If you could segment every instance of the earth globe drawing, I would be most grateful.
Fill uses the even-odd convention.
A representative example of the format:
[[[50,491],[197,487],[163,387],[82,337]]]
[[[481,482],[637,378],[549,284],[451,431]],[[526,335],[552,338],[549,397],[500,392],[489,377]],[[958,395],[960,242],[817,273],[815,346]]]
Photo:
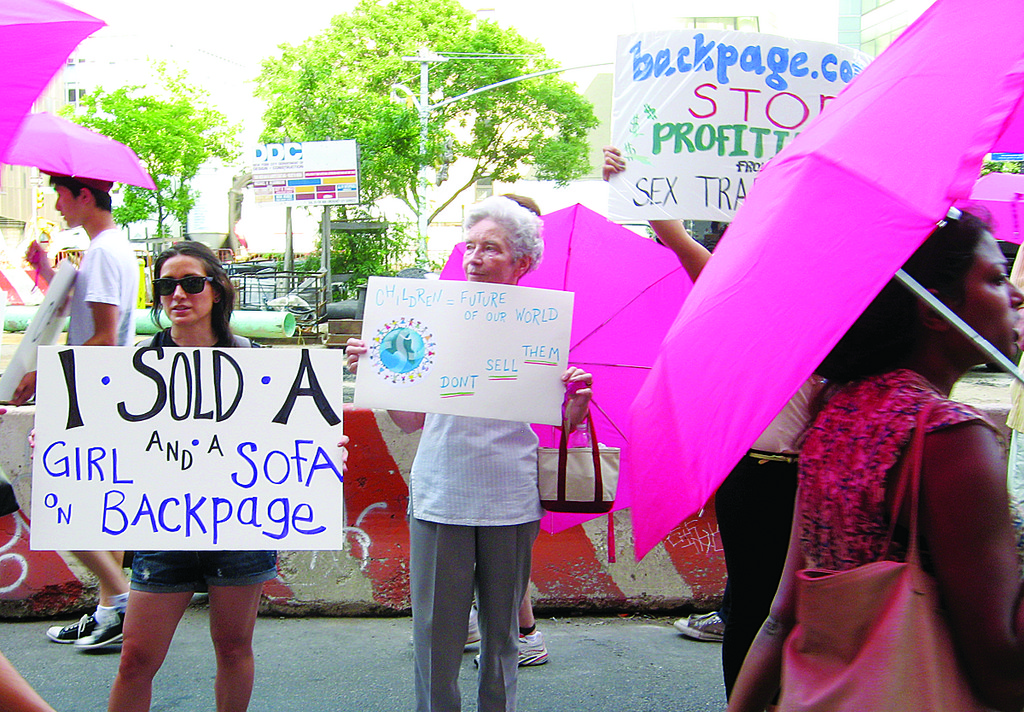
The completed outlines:
[[[396,373],[407,373],[415,370],[422,362],[426,353],[426,346],[422,336],[414,330],[407,327],[399,327],[387,332],[382,341],[380,351],[380,360],[386,368]]]
[[[433,365],[436,355],[436,344],[433,333],[423,322],[413,318],[403,317],[388,321],[379,328],[369,344],[369,355],[374,369],[381,378],[388,382],[398,385],[410,385],[420,381]]]

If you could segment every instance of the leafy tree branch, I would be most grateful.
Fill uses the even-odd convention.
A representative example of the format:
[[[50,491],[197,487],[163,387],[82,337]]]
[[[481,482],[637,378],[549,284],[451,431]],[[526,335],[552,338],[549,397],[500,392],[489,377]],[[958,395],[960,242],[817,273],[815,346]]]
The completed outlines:
[[[527,174],[564,184],[588,172],[587,133],[597,123],[591,104],[576,92],[575,86],[554,74],[501,86],[434,110],[429,116],[426,152],[420,156],[420,120],[412,101],[404,105],[392,101],[392,85],[403,84],[419,90],[418,65],[404,60],[424,47],[450,58],[430,66],[430,105],[483,87],[554,67],[540,46],[489,20],[479,20],[454,0],[361,0],[351,12],[334,17],[329,28],[298,45],[282,45],[280,56],[266,59],[257,82],[257,95],[267,102],[262,141],[305,141],[355,139],[360,143],[362,190],[367,203],[388,195],[399,199],[415,213],[419,196],[418,172],[422,165],[442,170],[447,142],[452,162],[467,159],[474,163],[471,180],[437,189],[431,219],[481,177],[512,183]]]
[[[188,215],[196,201],[197,193],[189,187],[203,163],[214,157],[228,163],[238,156],[237,127],[228,126],[226,117],[207,103],[208,94],[188,83],[184,72],[173,72],[161,63],[156,66],[158,81],[155,86],[125,86],[109,92],[99,87],[82,99],[80,113],[64,112],[72,120],[127,145],[133,149],[158,186],[152,191],[134,186],[124,186],[123,204],[114,210],[113,218],[121,225],[153,218],[157,219],[157,235],[170,236],[168,221],[172,219],[182,226],[186,225]]]

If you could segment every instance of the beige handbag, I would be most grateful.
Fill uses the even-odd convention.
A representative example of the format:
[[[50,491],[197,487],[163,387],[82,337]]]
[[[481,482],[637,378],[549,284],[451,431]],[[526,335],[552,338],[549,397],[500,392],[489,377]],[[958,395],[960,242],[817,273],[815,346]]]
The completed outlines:
[[[930,406],[921,411],[902,473],[894,512],[899,512],[903,497],[909,492],[912,506],[909,548],[906,562],[882,560],[842,572],[808,569],[798,572],[796,614],[797,623],[784,645],[781,696],[777,712],[966,712],[988,709],[977,701],[957,658],[934,579],[921,568],[918,531],[919,485],[925,426]]]
[[[558,448],[538,447],[538,481],[542,507],[548,511],[576,513],[604,513],[610,511],[614,503],[618,480],[620,456],[620,448],[599,446],[592,419],[588,412],[587,421],[591,442],[589,447],[567,448],[568,436],[567,424],[563,422]]]

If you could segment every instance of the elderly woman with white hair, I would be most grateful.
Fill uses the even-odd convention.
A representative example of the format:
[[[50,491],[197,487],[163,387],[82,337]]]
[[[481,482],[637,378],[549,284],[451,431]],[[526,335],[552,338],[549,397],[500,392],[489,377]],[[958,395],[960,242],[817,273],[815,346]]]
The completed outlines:
[[[478,712],[502,712],[515,709],[518,662],[518,610],[529,580],[533,547],[542,515],[537,484],[537,437],[528,424],[487,418],[389,411],[394,422],[405,432],[423,431],[411,473],[410,526],[411,547],[410,580],[413,612],[416,708],[418,712],[455,712],[461,708],[458,678],[475,589],[478,603],[481,644],[478,696]],[[493,197],[471,207],[465,221],[464,270],[468,281],[514,285],[538,264],[543,254],[540,218],[508,198]],[[567,392],[565,416],[571,428],[585,419],[591,397],[592,375],[572,366],[561,377]],[[359,339],[349,339],[346,360],[353,371],[367,346]]]

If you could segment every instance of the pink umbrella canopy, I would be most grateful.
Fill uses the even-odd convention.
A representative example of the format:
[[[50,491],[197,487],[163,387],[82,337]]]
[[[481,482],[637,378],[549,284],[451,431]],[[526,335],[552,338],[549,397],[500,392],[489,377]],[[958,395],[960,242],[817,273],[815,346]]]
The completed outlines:
[[[959,203],[957,207],[981,206],[990,213],[992,220],[993,234],[996,239],[1021,244],[1024,240],[1024,174],[998,173],[990,173],[980,178],[968,199]]]
[[[0,67],[4,68],[0,82],[0,156],[4,155],[19,126],[37,98],[81,41],[104,25],[103,21],[54,0],[0,0]]]
[[[670,328],[656,363],[633,405],[630,436],[633,448],[635,554],[641,558],[684,519],[701,508],[736,463],[872,299],[957,200],[969,197],[985,155],[1006,132],[1008,117],[1019,107],[1024,86],[1024,16],[1018,0],[938,0],[827,107],[798,138],[763,169],[748,197]]]
[[[632,494],[628,455],[631,445],[626,436],[629,406],[652,365],[665,332],[690,289],[691,281],[671,251],[578,204],[543,216],[545,251],[540,266],[520,281],[521,286],[574,291],[575,297],[569,363],[594,373],[593,425],[601,443],[623,449],[615,509],[631,506]],[[598,516],[547,512],[541,526],[553,534]],[[463,245],[456,245],[441,274],[442,279],[464,279],[462,264]],[[535,426],[543,446],[557,446],[557,429],[546,426]]]
[[[29,115],[22,124],[3,161],[8,164],[35,166],[48,173],[97,179],[129,184],[155,190],[156,185],[135,154],[128,146],[58,116],[43,112]]]

